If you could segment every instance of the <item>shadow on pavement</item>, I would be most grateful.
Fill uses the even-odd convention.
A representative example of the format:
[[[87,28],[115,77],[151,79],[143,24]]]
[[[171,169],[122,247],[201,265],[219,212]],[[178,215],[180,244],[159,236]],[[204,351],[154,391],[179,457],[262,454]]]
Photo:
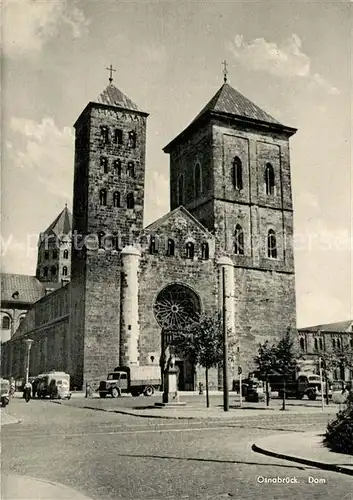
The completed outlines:
[[[266,463],[251,462],[231,460],[212,459],[185,457],[170,456],[154,455],[132,454],[124,454],[118,453],[117,456],[133,458],[147,458],[167,460],[191,461],[204,462],[220,463],[235,464],[241,464],[248,465],[263,466],[272,465],[274,464]],[[276,464],[276,467],[289,468],[293,469],[306,470],[308,467],[280,464]]]

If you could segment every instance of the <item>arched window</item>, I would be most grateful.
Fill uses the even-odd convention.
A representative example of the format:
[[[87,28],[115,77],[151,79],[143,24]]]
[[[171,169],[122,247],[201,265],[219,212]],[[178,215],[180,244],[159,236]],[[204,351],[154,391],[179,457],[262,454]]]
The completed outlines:
[[[69,269],[65,266],[63,266],[62,270],[62,274],[63,276],[67,276],[68,270]]]
[[[44,259],[47,260],[49,259],[49,251],[47,250],[45,250],[44,255]]]
[[[56,276],[57,270],[56,266],[52,266],[51,269],[51,274],[52,276]]]
[[[167,256],[174,256],[175,254],[175,243],[173,239],[168,239],[167,246]]]
[[[194,167],[194,192],[195,198],[198,198],[202,192],[202,174],[201,163],[197,162]]]
[[[127,196],[127,208],[132,209],[134,208],[135,204],[134,197],[134,193],[128,193]]]
[[[114,167],[116,174],[120,179],[121,175],[121,161],[122,160],[118,159],[114,161]]]
[[[194,257],[194,243],[192,242],[187,242],[185,248],[186,254],[186,258],[191,259],[195,258]]]
[[[314,350],[316,350],[317,352],[318,348],[318,340],[316,337],[314,340]]]
[[[127,166],[127,173],[128,177],[133,178],[135,177],[135,171],[134,162],[130,161]]]
[[[120,207],[120,192],[116,192],[118,191],[114,192],[113,197],[113,207],[117,208]]]
[[[242,163],[239,157],[237,156],[236,156],[233,161],[232,170],[232,178],[233,186],[236,190],[240,190],[239,191],[243,189],[243,180]]]
[[[121,129],[115,129],[114,134],[114,143],[118,145],[121,145],[123,141],[123,134]]]
[[[265,170],[265,189],[266,195],[274,195],[275,193],[275,181],[274,170],[271,164],[267,162]]]
[[[349,341],[350,347],[352,350],[353,348],[353,337],[351,337]]]
[[[64,259],[68,259],[69,255],[69,251],[67,249],[63,251],[63,257]]]
[[[118,235],[114,235],[112,241],[112,245],[114,250],[119,251],[121,248],[120,240],[120,236]]]
[[[207,242],[203,242],[201,246],[201,257],[204,261],[205,260],[209,259],[209,246]]]
[[[52,255],[53,259],[57,259],[57,255],[58,257],[57,253],[57,249],[53,249],[53,254]]]
[[[323,350],[323,339],[321,338],[319,338],[319,346],[320,350]]]
[[[184,203],[184,175],[182,174],[180,174],[178,178],[177,185],[177,202],[178,206],[183,205]]]
[[[274,230],[270,229],[268,232],[267,243],[268,257],[276,259],[277,257],[277,249],[276,236]]]
[[[104,231],[100,231],[98,234],[98,244],[99,248],[104,248],[105,246],[105,241],[106,235]]]
[[[101,129],[101,137],[104,144],[109,144],[109,128],[106,126],[101,126],[100,131]]]
[[[48,276],[48,267],[44,267],[43,270],[43,276],[46,277]]]
[[[244,233],[243,229],[241,225],[237,224],[235,229],[234,240],[234,253],[240,255],[244,255]]]
[[[108,161],[106,157],[101,157],[100,160],[100,164],[102,168],[104,174],[108,173]]]
[[[134,131],[130,131],[128,135],[128,147],[132,148],[136,148],[136,132]]]
[[[334,350],[336,347],[336,340],[334,339],[332,339],[332,346]]]
[[[337,348],[340,349],[341,347],[341,343],[340,339],[337,339]]]
[[[19,319],[19,323],[20,323],[24,320],[25,316],[23,315],[24,316],[20,316]]]
[[[10,328],[11,321],[9,316],[5,315],[2,319],[2,329],[5,330],[9,330]]]
[[[101,206],[105,206],[107,203],[107,190],[104,188],[100,190],[99,195],[99,201]]]
[[[150,246],[149,250],[151,254],[157,254],[158,252],[158,237],[154,235],[151,235],[150,240]]]
[[[301,338],[300,339],[300,347],[303,352],[305,349],[305,341],[303,337]]]

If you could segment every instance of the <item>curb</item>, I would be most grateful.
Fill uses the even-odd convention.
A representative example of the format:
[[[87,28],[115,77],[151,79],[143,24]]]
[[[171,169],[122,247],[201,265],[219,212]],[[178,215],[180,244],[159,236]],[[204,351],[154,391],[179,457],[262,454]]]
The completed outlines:
[[[76,408],[87,409],[95,411],[100,411],[119,414],[132,416],[138,418],[163,419],[186,420],[201,420],[210,419],[216,421],[222,421],[225,419],[221,417],[209,415],[202,417],[198,415],[190,416],[172,415],[140,414],[132,411],[124,410],[108,409],[88,406],[88,405],[83,406],[67,405]],[[304,412],[292,411],[288,409],[287,411],[293,415],[302,415]],[[273,408],[265,410],[274,410],[278,414],[284,414],[283,410],[278,410]],[[62,401],[58,400],[48,400],[52,403],[57,404],[62,404]],[[258,408],[243,408],[244,411],[249,410],[261,410]],[[327,416],[331,416],[331,412],[319,412]],[[233,415],[233,418],[239,417],[239,415]],[[308,412],[309,415],[313,414],[313,412]],[[241,418],[245,418],[244,414]],[[273,416],[274,413],[271,412]]]
[[[353,476],[353,469],[346,468],[346,467],[330,463],[317,461],[289,455],[285,454],[278,453],[266,450],[258,446],[254,443],[251,448],[254,452],[273,457],[299,463],[306,465],[311,466],[322,469],[341,473]]]

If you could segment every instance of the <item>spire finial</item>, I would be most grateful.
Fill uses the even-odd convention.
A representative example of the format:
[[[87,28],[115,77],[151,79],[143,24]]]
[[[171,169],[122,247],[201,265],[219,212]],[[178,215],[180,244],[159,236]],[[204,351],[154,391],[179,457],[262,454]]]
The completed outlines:
[[[111,85],[113,81],[113,72],[116,72],[116,69],[113,69],[112,65],[111,63],[109,68],[106,68],[106,71],[107,69],[110,73],[109,81]]]
[[[224,79],[224,83],[228,82],[227,81],[227,76],[228,72],[227,67],[227,62],[225,59],[222,63],[223,67],[224,67],[223,71]]]

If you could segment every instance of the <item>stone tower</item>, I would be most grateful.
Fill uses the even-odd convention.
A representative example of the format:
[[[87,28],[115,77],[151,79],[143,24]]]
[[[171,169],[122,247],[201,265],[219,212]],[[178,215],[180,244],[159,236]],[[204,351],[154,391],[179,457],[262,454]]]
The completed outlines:
[[[86,380],[92,381],[119,364],[121,272],[121,249],[133,242],[143,227],[145,162],[146,123],[147,113],[142,111],[111,82],[97,100],[88,104],[76,122],[73,222],[73,238],[70,328],[72,335],[71,353],[75,363],[71,370],[76,374],[75,381],[79,387]]]
[[[64,283],[70,281],[71,265],[71,240],[72,216],[66,205],[61,213],[56,218],[44,232],[40,234],[38,244],[37,266],[36,277],[44,283]]]
[[[270,338],[278,339],[289,327],[293,332],[296,326],[293,248],[293,214],[290,171],[289,139],[297,130],[281,124],[225,82],[190,125],[173,140],[163,151],[170,154],[170,178],[171,210],[182,204],[216,236],[216,254],[231,257],[234,267],[235,328],[241,344],[240,352],[245,364],[250,366],[256,344]]]

